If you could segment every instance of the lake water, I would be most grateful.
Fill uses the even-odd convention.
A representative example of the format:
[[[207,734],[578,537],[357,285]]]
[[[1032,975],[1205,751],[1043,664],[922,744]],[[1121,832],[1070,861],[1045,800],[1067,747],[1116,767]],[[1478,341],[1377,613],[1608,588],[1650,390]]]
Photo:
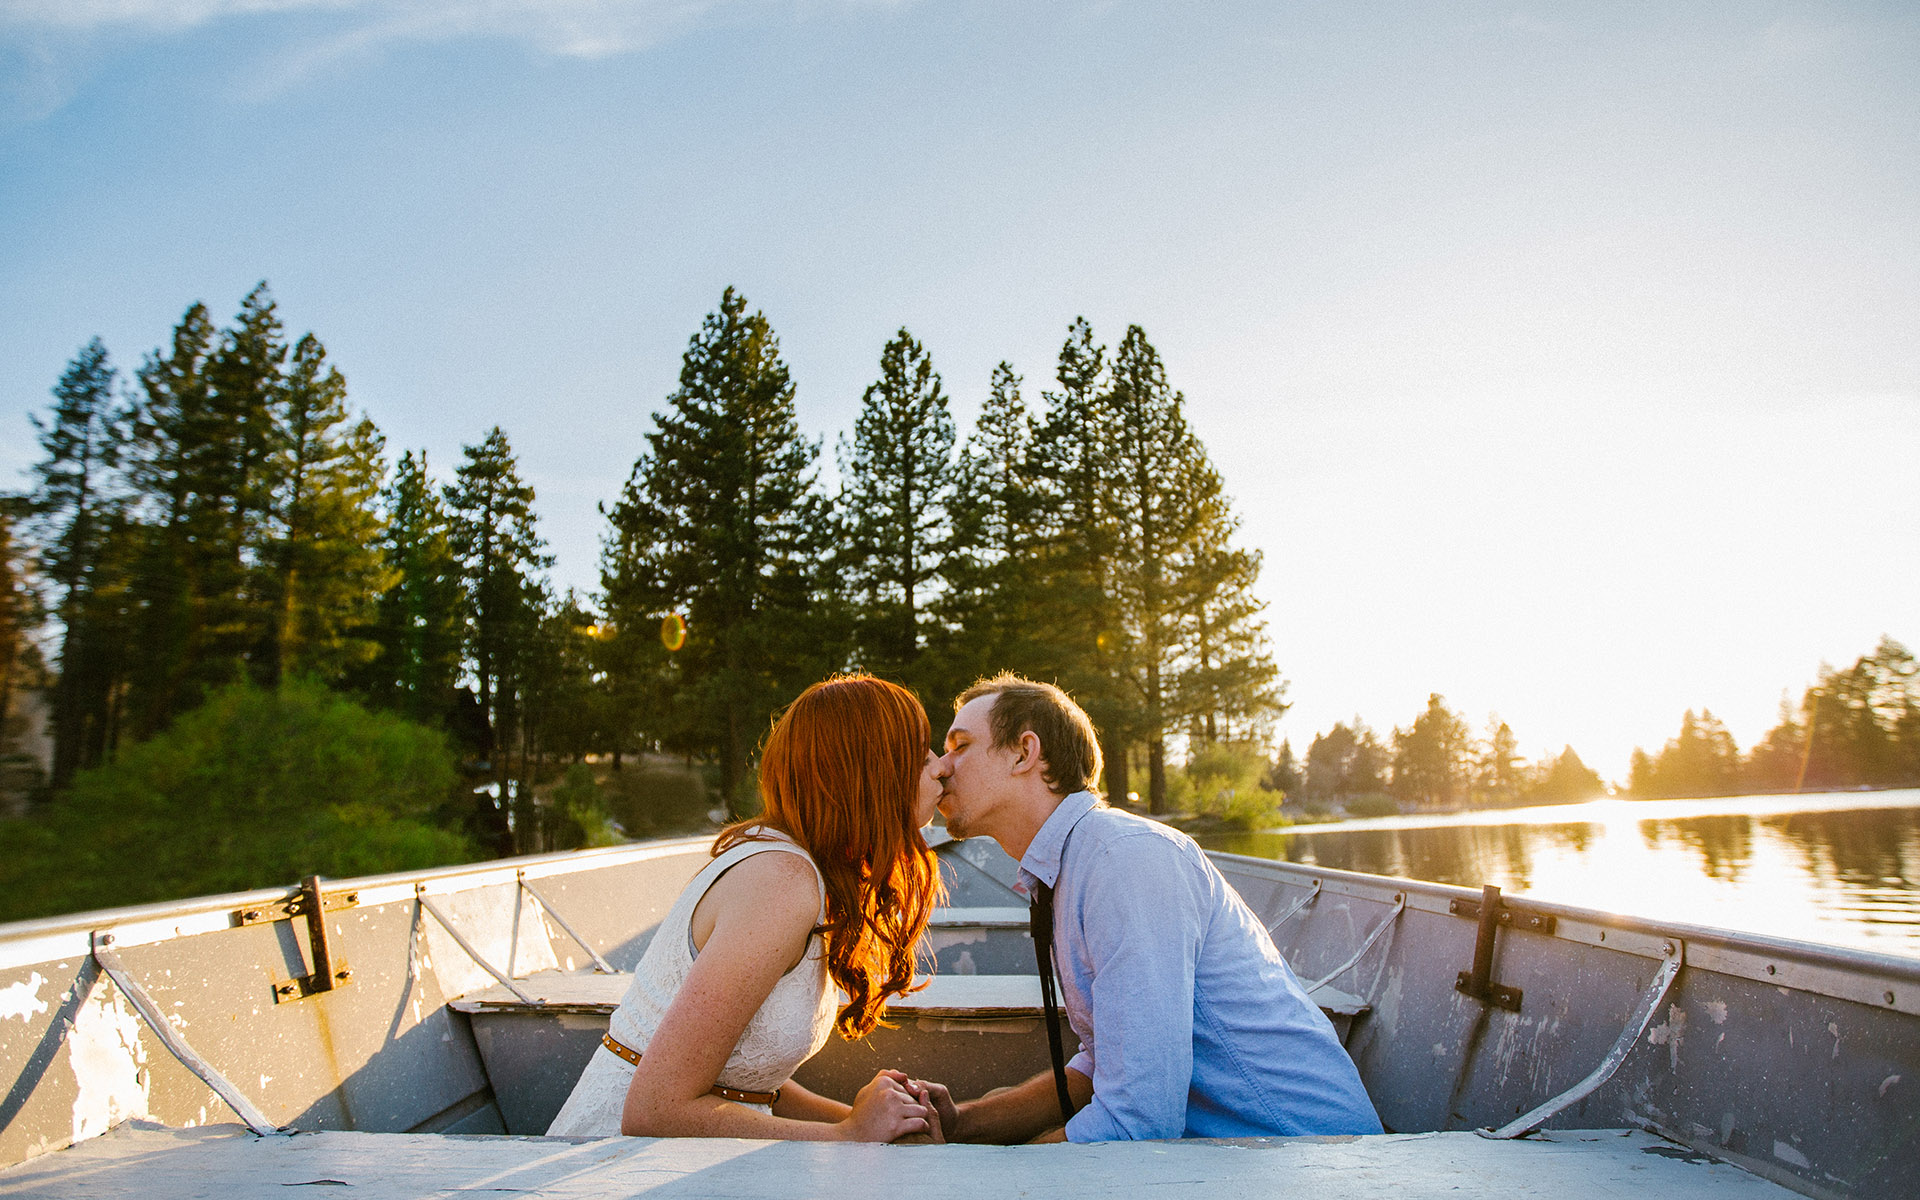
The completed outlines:
[[[1671,801],[1604,800],[1580,805],[1354,821],[1200,839],[1211,849],[1347,870],[1477,887],[1489,883],[1537,898],[1610,911],[1920,957],[1920,789],[1898,791]]]

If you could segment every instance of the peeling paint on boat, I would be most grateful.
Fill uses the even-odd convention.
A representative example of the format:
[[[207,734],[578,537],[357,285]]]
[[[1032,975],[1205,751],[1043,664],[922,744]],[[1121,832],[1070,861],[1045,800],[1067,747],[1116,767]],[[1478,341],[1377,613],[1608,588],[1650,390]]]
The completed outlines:
[[[25,1021],[34,1016],[48,1011],[48,1002],[39,998],[38,992],[47,982],[46,978],[36,971],[26,981],[20,981],[0,990],[0,1019],[17,1019]]]
[[[76,1141],[95,1136],[124,1121],[150,1117],[149,1073],[145,1069],[149,1057],[142,1036],[142,1020],[103,976],[97,980],[76,1011],[66,1040],[68,1060],[78,1087],[72,1108],[72,1138]]]

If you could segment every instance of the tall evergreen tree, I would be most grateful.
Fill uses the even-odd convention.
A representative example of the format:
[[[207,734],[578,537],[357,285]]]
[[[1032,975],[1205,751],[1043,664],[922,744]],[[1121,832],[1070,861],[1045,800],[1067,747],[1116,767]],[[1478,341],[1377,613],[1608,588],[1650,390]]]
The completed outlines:
[[[1175,683],[1176,703],[1200,741],[1210,744],[1225,739],[1264,743],[1272,723],[1285,711],[1284,688],[1269,650],[1262,613],[1265,604],[1252,595],[1262,562],[1261,554],[1232,544],[1240,525],[1220,495],[1210,506],[1192,544],[1176,557],[1178,593],[1184,598],[1181,624],[1185,650]]]
[[[58,679],[52,699],[53,784],[61,788],[77,769],[102,761],[110,738],[110,704],[117,677],[114,639],[99,603],[106,542],[117,502],[110,489],[122,442],[115,397],[117,374],[101,341],[96,337],[72,360],[53,390],[55,401],[49,422],[34,419],[44,457],[32,468],[37,481],[27,500],[40,550],[40,570],[54,590],[55,612],[62,626]]]
[[[1357,717],[1350,723],[1336,723],[1329,731],[1314,738],[1307,753],[1303,791],[1307,798],[1319,802],[1340,803],[1384,791],[1387,762],[1386,751],[1373,731]]]
[[[259,662],[258,648],[267,642],[274,617],[271,602],[262,602],[271,586],[272,568],[268,560],[273,499],[272,458],[279,452],[282,431],[276,418],[284,387],[283,368],[288,353],[276,305],[264,281],[245,297],[233,325],[223,331],[207,367],[207,405],[184,455],[193,486],[194,518],[193,545],[200,562],[198,604],[204,613],[200,626],[205,639],[199,653],[204,684],[224,682],[242,664]]]
[[[1604,794],[1605,788],[1597,773],[1588,768],[1570,746],[1565,746],[1561,754],[1543,771],[1527,793],[1529,803],[1542,804],[1576,803],[1597,798]]]
[[[1523,761],[1518,752],[1518,740],[1507,723],[1493,715],[1488,718],[1488,732],[1485,741],[1479,747],[1475,763],[1474,785],[1483,803],[1509,804],[1519,796],[1523,780]]]
[[[1089,321],[1079,316],[1071,324],[1056,360],[1057,391],[1045,391],[1046,411],[1035,427],[1027,476],[1033,486],[1032,536],[1028,556],[1031,585],[1020,613],[1034,638],[1021,648],[1031,657],[1015,666],[1035,677],[1052,680],[1072,693],[1090,715],[1101,735],[1107,794],[1123,798],[1130,793],[1130,747],[1136,735],[1138,701],[1121,690],[1121,659],[1126,635],[1115,607],[1110,578],[1115,554],[1114,508],[1109,499],[1115,469],[1109,440],[1118,423],[1106,384],[1106,348],[1096,343]]]
[[[740,803],[752,753],[772,712],[804,684],[843,660],[832,636],[807,614],[823,549],[824,506],[815,489],[814,468],[820,448],[799,434],[791,379],[768,321],[730,287],[687,346],[679,381],[616,505],[606,512],[612,522],[601,566],[605,605],[619,640],[657,639],[662,619],[675,614],[684,617],[688,635],[670,664],[673,710],[658,717],[659,736],[669,744],[717,759],[728,803]]]
[[[1446,705],[1442,696],[1432,693],[1424,711],[1404,730],[1396,728],[1393,735],[1392,789],[1397,799],[1424,808],[1443,808],[1459,804],[1467,798],[1472,737],[1466,721]]]
[[[1106,407],[1111,416],[1104,457],[1111,469],[1107,506],[1111,514],[1111,558],[1106,571],[1118,637],[1109,654],[1126,686],[1130,712],[1122,727],[1145,743],[1151,811],[1164,811],[1166,792],[1165,737],[1181,724],[1180,670],[1195,647],[1190,640],[1196,621],[1208,616],[1209,652],[1220,649],[1228,620],[1248,621],[1252,611],[1232,613],[1215,604],[1228,578],[1209,575],[1208,566],[1235,567],[1222,532],[1226,511],[1220,479],[1185,419],[1183,398],[1169,386],[1161,358],[1138,326],[1129,327],[1115,355]],[[1237,575],[1244,581],[1250,561],[1242,560]]]
[[[167,352],[149,354],[139,373],[140,395],[134,409],[127,467],[132,490],[141,500],[131,584],[135,641],[142,649],[129,666],[128,731],[135,737],[152,736],[198,700],[197,660],[205,643],[202,578],[207,558],[203,548],[216,533],[204,492],[206,467],[213,456],[201,444],[210,429],[208,370],[217,334],[205,304],[191,304],[174,329]]]
[[[22,816],[32,795],[45,781],[38,763],[16,750],[27,730],[28,718],[17,711],[24,692],[44,686],[44,670],[34,638],[45,617],[24,542],[14,535],[26,507],[19,496],[0,496],[0,819]]]
[[[374,701],[424,723],[442,725],[452,723],[454,691],[462,663],[463,597],[461,574],[449,541],[450,520],[429,475],[426,454],[404,451],[380,499],[385,518],[378,545],[389,584],[376,597],[372,637],[378,649],[373,659],[356,673],[360,689]]]
[[[1702,709],[1697,716],[1693,710],[1685,711],[1679,732],[1656,756],[1647,757],[1637,749],[1630,776],[1632,791],[1640,798],[1731,796],[1739,791],[1741,763],[1737,745],[1722,723],[1708,710]]]
[[[272,529],[264,549],[262,601],[272,610],[255,673],[271,685],[286,671],[310,672],[331,683],[377,651],[366,629],[372,618],[372,599],[391,582],[379,548],[380,518],[375,502],[384,476],[384,441],[369,419],[352,420],[346,404],[346,384],[316,337],[309,333],[296,344],[282,388],[273,453],[268,465]]]
[[[926,349],[903,327],[882,351],[880,378],[866,389],[851,439],[840,443],[844,532],[840,547],[845,577],[860,598],[856,627],[859,665],[878,674],[920,686],[923,701],[928,699],[918,663],[927,637],[929,598],[940,585],[951,537],[947,498],[954,469],[955,429],[939,376]]]
[[[941,622],[941,683],[933,689],[935,697],[957,694],[975,678],[1032,661],[1034,590],[1032,586],[1035,500],[1032,474],[1034,430],[1021,393],[1022,379],[1005,360],[993,371],[989,392],[953,473],[948,509],[952,524],[952,539],[945,569],[947,588],[939,603]]]
[[[501,802],[511,806],[516,849],[537,849],[538,821],[529,790],[514,787],[517,774],[511,761],[517,742],[525,664],[523,650],[536,631],[542,610],[543,586],[538,574],[553,564],[536,529],[533,488],[521,480],[514,455],[505,433],[496,425],[480,444],[463,447],[465,458],[443,495],[450,519],[449,543],[461,571],[464,596],[466,666],[474,679],[487,734],[487,753]]]

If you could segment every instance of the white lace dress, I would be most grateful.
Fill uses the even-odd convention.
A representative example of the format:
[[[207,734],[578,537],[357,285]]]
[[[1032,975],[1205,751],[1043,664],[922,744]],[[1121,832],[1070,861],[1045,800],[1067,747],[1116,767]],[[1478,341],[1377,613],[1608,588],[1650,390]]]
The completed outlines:
[[[771,1092],[788,1081],[796,1068],[826,1043],[837,1011],[837,993],[830,984],[822,938],[811,938],[803,961],[781,977],[749,1023],[716,1082],[744,1091]],[[613,1038],[644,1055],[655,1030],[688,974],[695,957],[690,928],[694,908],[720,874],[751,855],[771,851],[797,854],[813,863],[804,850],[776,830],[760,830],[759,838],[735,845],[706,865],[685,889],[663,921],[635,971],[631,986],[610,1020]],[[548,1131],[549,1135],[604,1136],[619,1135],[622,1112],[634,1066],[601,1045],[596,1051]],[[825,888],[820,881],[821,921],[825,920]]]

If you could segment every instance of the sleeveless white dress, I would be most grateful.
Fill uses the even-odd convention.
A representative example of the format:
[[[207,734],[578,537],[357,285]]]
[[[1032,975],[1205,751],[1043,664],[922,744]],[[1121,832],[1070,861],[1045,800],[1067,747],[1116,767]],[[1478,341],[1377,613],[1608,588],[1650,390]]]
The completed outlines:
[[[826,1043],[838,1008],[836,992],[829,980],[823,941],[818,935],[810,938],[804,959],[779,979],[746,1028],[716,1082],[743,1091],[771,1092],[788,1081],[796,1068]],[[644,1055],[652,1036],[688,974],[695,957],[690,926],[694,909],[719,875],[753,854],[785,851],[812,861],[805,851],[777,830],[761,829],[758,838],[736,844],[706,865],[684,890],[663,921],[635,971],[631,986],[609,1022],[613,1038]],[[618,1136],[622,1112],[634,1066],[601,1045],[596,1050],[569,1097],[547,1131],[550,1136]],[[825,920],[825,884],[820,879],[821,923]],[[749,1105],[766,1112],[769,1106]]]

